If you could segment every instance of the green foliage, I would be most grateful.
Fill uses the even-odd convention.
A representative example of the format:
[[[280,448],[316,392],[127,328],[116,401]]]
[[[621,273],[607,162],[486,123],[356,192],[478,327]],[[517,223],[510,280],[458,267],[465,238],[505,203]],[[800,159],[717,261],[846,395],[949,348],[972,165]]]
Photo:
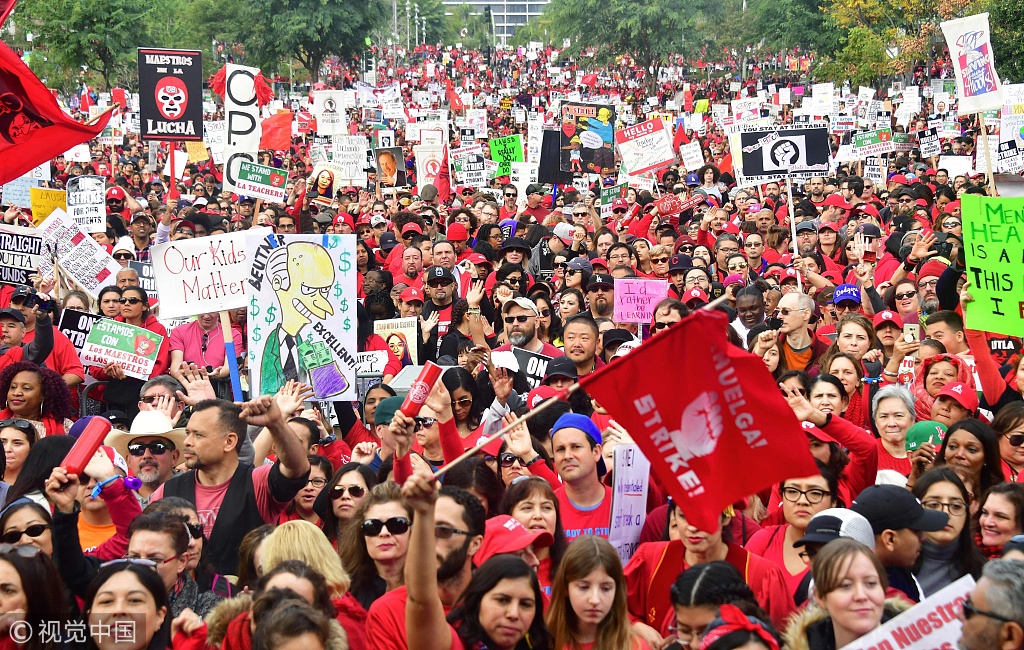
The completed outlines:
[[[247,59],[268,74],[275,71],[290,58],[297,60],[310,74],[313,81],[318,80],[321,64],[330,56],[350,57],[364,50],[364,38],[374,29],[385,22],[388,13],[380,0],[247,0],[241,6],[237,24],[241,41],[245,47]]]
[[[818,79],[839,82],[849,79],[852,86],[878,86],[883,78],[891,72],[891,64],[885,49],[885,44],[880,36],[868,28],[859,26],[850,29],[848,35],[842,39],[842,47],[834,58],[827,58],[818,65],[813,72],[813,76]]]
[[[550,39],[552,24],[551,18],[546,14],[533,17],[524,25],[517,28],[513,36],[509,39],[508,44],[513,47],[522,46],[526,46],[530,42],[544,42]]]
[[[990,24],[992,32],[992,42],[996,65],[999,75],[1019,83],[1024,79],[1024,41],[1021,37],[1024,32],[1024,0],[988,0],[986,9],[990,12]]]
[[[756,26],[764,40],[764,45],[770,52],[796,47],[806,50],[812,50],[822,55],[834,54],[839,50],[841,37],[846,33],[829,20],[827,15],[819,6],[821,0],[755,0],[750,3],[749,9],[754,17],[749,23]]]
[[[462,4],[457,6],[451,11],[452,15],[446,17],[446,29],[450,39],[446,44],[461,43],[465,48],[476,49],[481,49],[486,46],[493,45],[493,34],[490,22],[484,12],[477,10],[474,6],[467,4]],[[428,39],[431,43],[435,40],[428,34]]]

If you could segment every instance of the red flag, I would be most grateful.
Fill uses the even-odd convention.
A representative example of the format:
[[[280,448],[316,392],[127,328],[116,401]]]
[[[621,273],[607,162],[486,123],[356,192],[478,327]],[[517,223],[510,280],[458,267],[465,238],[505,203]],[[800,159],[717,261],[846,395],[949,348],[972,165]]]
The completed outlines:
[[[262,132],[259,149],[288,150],[291,145],[292,121],[293,115],[292,111],[283,111],[275,114],[261,122]]]
[[[2,26],[9,15],[12,11],[17,1],[18,0],[0,0],[0,26]]]
[[[449,78],[446,82],[447,89],[446,94],[449,104],[451,110],[455,112],[464,110],[464,104],[459,95],[454,91],[451,80]]]
[[[128,114],[128,109],[127,98],[125,89],[121,88],[115,88],[111,90],[112,98],[112,102],[119,105],[121,114]]]
[[[11,49],[0,42],[0,108],[0,176],[0,185],[21,176],[40,164],[98,135],[110,120],[110,114],[105,115],[92,125],[78,123],[65,114],[51,93]]]
[[[732,346],[724,335],[728,320],[723,313],[699,311],[620,359],[579,382],[631,435],[651,463],[653,472],[681,507],[691,525],[708,532],[717,529],[720,514],[729,504],[785,479],[812,475],[818,472],[801,427],[761,359]]]
[[[593,73],[585,75],[581,78],[581,84],[592,87],[596,85],[598,77],[597,73]]]
[[[80,106],[79,108],[80,112],[85,113],[87,116],[93,104],[91,99],[90,92],[87,86],[83,86],[84,89],[80,99]]]

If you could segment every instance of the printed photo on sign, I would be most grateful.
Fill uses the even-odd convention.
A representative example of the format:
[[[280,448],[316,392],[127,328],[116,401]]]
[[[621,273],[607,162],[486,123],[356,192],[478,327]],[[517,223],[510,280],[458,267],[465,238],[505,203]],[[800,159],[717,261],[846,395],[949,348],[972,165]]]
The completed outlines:
[[[138,66],[141,132],[141,140],[182,141],[201,141],[203,137],[203,122],[202,89],[204,79],[201,52],[189,50],[150,49],[140,48],[138,52]]]
[[[256,235],[247,233],[246,246],[252,265],[247,281],[248,309],[248,358],[252,390],[262,394],[274,394],[289,379],[311,384],[318,399],[351,400],[356,398],[355,386],[357,362],[357,312],[355,235]]]
[[[402,147],[391,147],[389,148],[379,148],[374,151],[374,156],[376,163],[376,182],[379,187],[394,188],[407,187],[407,173],[405,169],[405,161]]]
[[[392,352],[398,357],[404,367],[410,365],[419,365],[417,340],[418,332],[418,319],[414,317],[393,319],[380,320],[374,321],[374,332],[383,338]]]
[[[565,103],[561,108],[562,123],[561,127],[559,167],[561,171],[579,173],[601,173],[614,169],[614,138],[616,111],[614,105]]]

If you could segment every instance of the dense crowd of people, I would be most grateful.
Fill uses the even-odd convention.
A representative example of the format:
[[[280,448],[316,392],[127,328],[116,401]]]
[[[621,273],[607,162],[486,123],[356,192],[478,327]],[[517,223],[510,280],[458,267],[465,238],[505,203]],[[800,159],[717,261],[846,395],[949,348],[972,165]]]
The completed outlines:
[[[123,269],[94,296],[37,272],[32,284],[0,288],[0,440],[4,448],[0,497],[0,634],[13,648],[118,647],[115,631],[131,625],[135,648],[570,649],[828,649],[844,647],[965,576],[978,580],[961,612],[963,649],[1024,648],[1024,383],[1020,338],[971,328],[963,307],[973,299],[965,268],[961,196],[994,193],[982,176],[955,175],[914,151],[889,155],[882,183],[863,176],[863,165],[841,163],[825,174],[737,188],[725,128],[708,114],[699,131],[680,124],[675,144],[699,142],[705,159],[697,170],[675,163],[657,171],[651,189],[635,184],[603,211],[601,189],[618,183],[617,164],[574,184],[514,183],[500,176],[479,187],[460,185],[444,171],[434,183],[419,183],[412,148],[397,130],[411,186],[384,193],[371,172],[365,186],[318,191],[311,134],[297,136],[288,149],[261,152],[260,159],[287,172],[287,201],[275,204],[224,190],[223,169],[209,160],[188,164],[182,181],[161,177],[167,148],[128,137],[122,147],[90,143],[91,161],[51,160],[52,187],[84,173],[106,176],[107,228],[92,235]],[[610,544],[615,448],[634,443],[630,432],[581,389],[559,402],[559,393],[704,307],[727,313],[730,344],[760,357],[801,424],[818,471],[781,481],[726,507],[713,531],[696,528],[668,486],[649,476],[645,522],[631,555]],[[309,385],[281,378],[273,395],[254,390],[236,403],[218,313],[205,313],[168,329],[130,261],[148,262],[155,244],[269,226],[278,234],[354,234],[358,293],[357,352],[382,351],[389,361],[354,402],[317,402]],[[487,106],[492,134],[527,133],[515,110],[539,111],[552,121],[550,49],[533,56],[504,53],[491,71],[480,72],[481,54],[467,52],[440,66],[480,97],[516,84],[512,104]],[[86,367],[70,338],[53,325],[68,308],[148,329],[164,338],[147,379],[129,376],[120,362]],[[728,100],[738,92],[719,80],[683,84],[681,60],[650,99],[631,75],[606,70],[585,93],[615,95],[639,116],[647,107]],[[668,293],[645,323],[615,321],[617,279],[662,280]],[[413,360],[446,367],[417,413],[406,413],[393,381]],[[112,431],[79,475],[61,463],[94,417],[108,420]],[[230,311],[230,332],[243,374],[249,337],[246,308]],[[374,322],[413,317],[419,336],[413,341],[384,340]],[[403,96],[427,86],[420,67],[440,52],[426,48],[412,64],[385,72],[410,79]],[[964,116],[961,136],[942,142],[951,155],[972,156],[976,123]],[[655,201],[672,193],[690,208],[662,215]],[[3,204],[6,224],[32,221],[23,206]],[[793,86],[781,58],[762,80]],[[521,352],[546,363],[538,375],[527,371]],[[636,377],[636,383],[699,381],[683,377]],[[505,427],[509,433],[480,448],[477,443]],[[917,129],[935,112],[926,98]],[[335,69],[334,82],[349,86],[352,77]],[[374,129],[354,119],[354,133]]]

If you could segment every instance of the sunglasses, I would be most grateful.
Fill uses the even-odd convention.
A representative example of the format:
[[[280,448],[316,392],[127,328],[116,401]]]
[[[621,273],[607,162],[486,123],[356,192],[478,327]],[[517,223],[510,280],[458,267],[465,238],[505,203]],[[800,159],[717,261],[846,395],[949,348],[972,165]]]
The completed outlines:
[[[549,309],[541,309],[539,315],[542,317],[547,317],[551,315],[551,310]]]
[[[433,427],[437,421],[436,418],[426,417],[420,417],[418,416],[414,418],[415,422],[414,428],[414,432]]]
[[[624,214],[628,211],[624,209],[619,209],[617,210],[612,210],[613,214]]]
[[[955,228],[961,226],[961,222],[959,221],[947,221],[942,224],[944,228]]]
[[[654,264],[663,264],[668,263],[668,262],[670,258],[668,257],[661,257],[659,258],[651,258],[650,261]]]
[[[411,525],[410,519],[404,517],[393,517],[386,520],[374,519],[365,520],[362,524],[362,532],[365,537],[377,537],[385,527],[391,535],[399,535],[408,532]]]
[[[899,293],[894,296],[896,300],[902,300],[912,298],[916,296],[918,292],[907,292],[903,293]]]
[[[29,435],[35,435],[35,430],[34,426],[29,420],[18,418],[8,418],[6,419],[0,420],[0,429],[11,427],[20,430]]]
[[[675,323],[658,322],[654,322],[653,328],[656,332],[666,328],[670,326]]]
[[[47,530],[51,527],[46,524],[35,524],[29,526],[23,530],[12,530],[4,533],[0,540],[5,544],[14,544],[20,541],[25,534],[34,539],[42,535]],[[0,549],[0,553],[4,552]]]
[[[517,198],[518,195],[513,193],[507,193],[503,195],[506,198]]]
[[[1007,623],[1011,623],[1015,622],[1014,620],[992,612],[980,609],[974,606],[969,597],[963,604],[963,617],[965,621],[970,619],[977,615],[983,616]]]
[[[154,561],[145,558],[123,557],[100,564],[100,568],[106,568],[106,567],[118,564],[123,564],[130,565],[135,564],[155,570],[157,569],[158,563]],[[168,559],[170,560],[178,557],[176,556]],[[160,563],[164,563],[169,560],[165,560]]]
[[[352,497],[356,499],[362,498],[366,494],[367,490],[365,487],[358,485],[345,485],[337,484],[331,490],[331,498],[336,499],[342,497],[347,492]]]
[[[117,253],[112,256],[116,260],[130,260],[134,258],[134,255],[130,253]]]
[[[525,467],[525,462],[521,458],[510,452],[504,452],[499,455],[499,462],[501,467],[508,468],[513,466],[515,462],[519,462],[520,466]]]
[[[517,316],[508,316],[504,317],[504,321],[506,324],[521,323],[525,323],[532,317],[528,315],[519,315]]]
[[[564,268],[564,275],[569,276],[576,275],[574,274],[580,273],[580,271],[575,269],[572,269]]]
[[[687,245],[683,245],[679,247],[679,252],[684,253],[692,253],[693,249],[693,246]]]
[[[125,304],[134,305],[141,303],[143,299],[135,297],[129,298],[123,298],[119,299],[119,303],[123,305]]]
[[[1020,433],[1015,433],[1013,434],[1004,434],[1008,441],[1010,445],[1014,447],[1018,447],[1024,444],[1024,434]]]
[[[453,283],[446,281],[438,281],[434,282],[427,283],[429,287],[434,289],[448,286]]]
[[[163,442],[155,441],[148,443],[132,443],[127,446],[127,450],[131,456],[140,457],[144,456],[148,449],[154,456],[162,455],[175,449],[174,445]]]
[[[471,535],[469,531],[464,530],[445,525],[435,525],[435,537],[439,539],[450,539],[454,534]]]
[[[804,309],[786,308],[780,308],[775,311],[775,315],[780,315],[783,317],[788,317],[791,313],[799,311],[804,311]]]
[[[472,404],[474,398],[467,396],[460,398],[451,400],[451,405],[456,406],[463,407]]]

